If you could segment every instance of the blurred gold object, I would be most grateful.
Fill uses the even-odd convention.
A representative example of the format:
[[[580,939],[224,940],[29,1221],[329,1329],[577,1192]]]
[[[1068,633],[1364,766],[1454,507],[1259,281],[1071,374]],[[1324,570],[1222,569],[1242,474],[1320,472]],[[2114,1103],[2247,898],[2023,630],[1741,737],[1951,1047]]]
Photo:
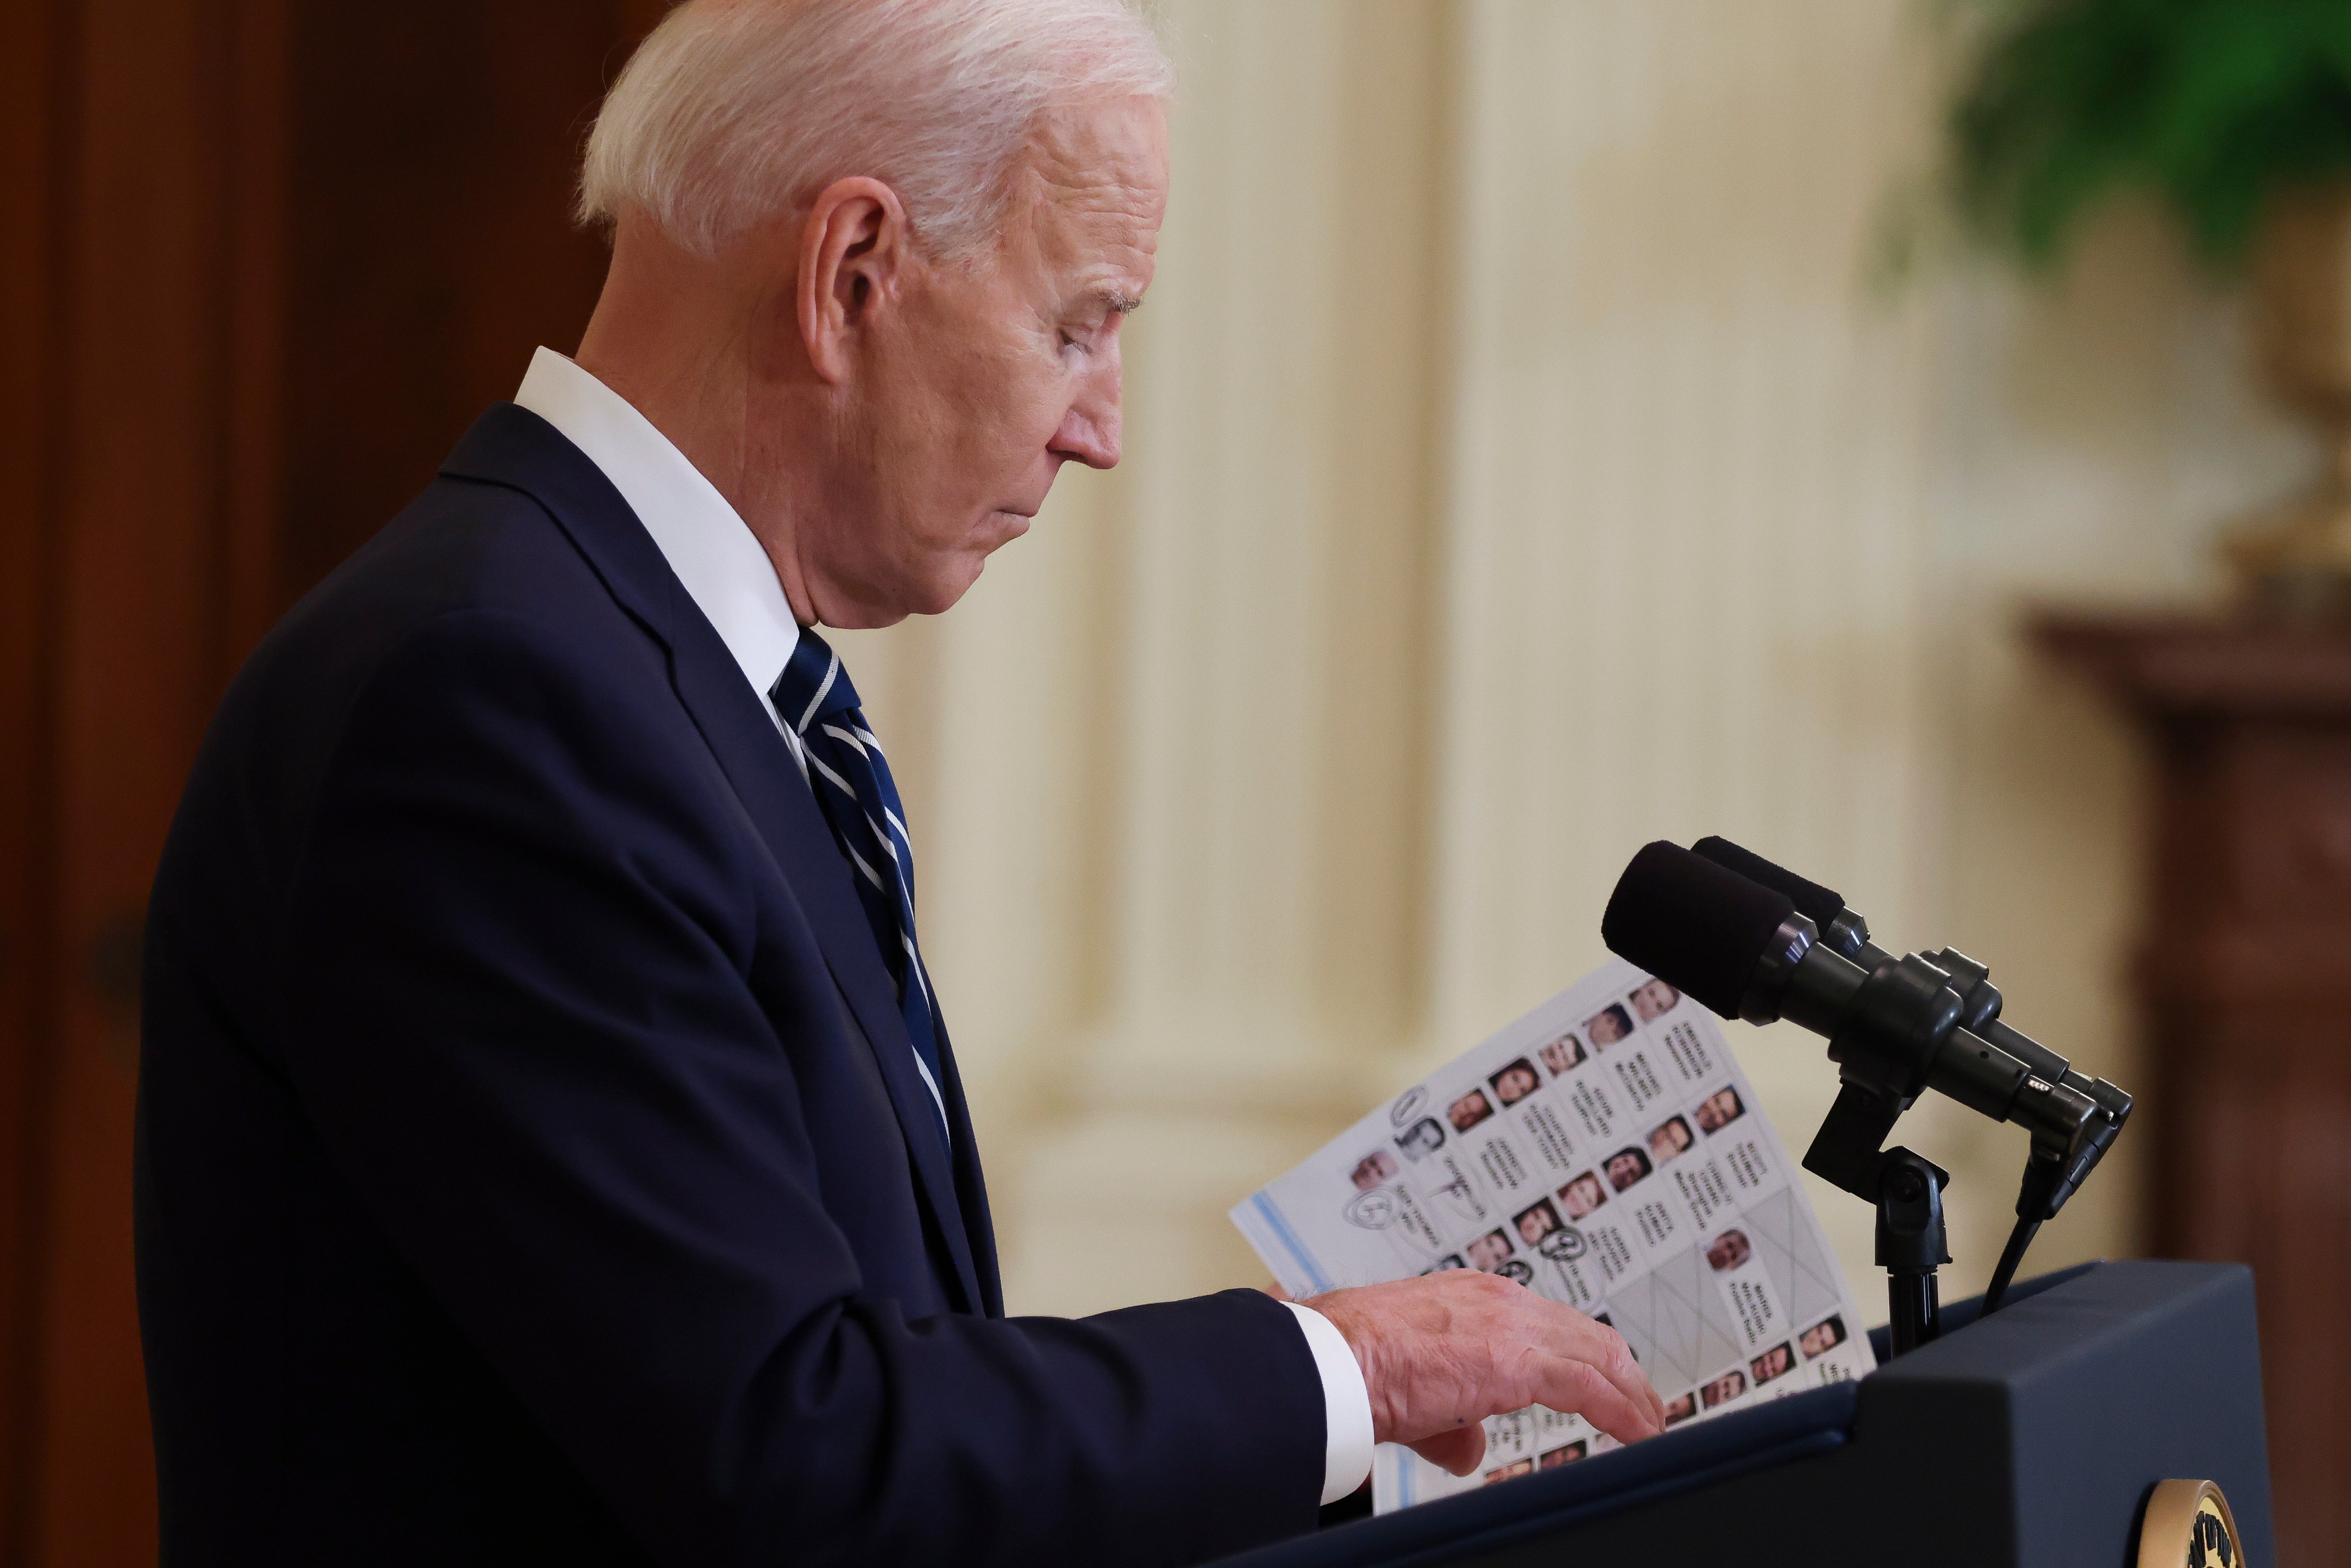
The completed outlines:
[[[2334,458],[2327,474],[2312,491],[2294,500],[2248,517],[2225,535],[2222,548],[2257,606],[2298,619],[2351,620],[2351,182],[2338,182],[2276,200],[2265,218],[2253,262],[2252,319],[2259,370],[2275,395],[2317,426]]]
[[[2143,1508],[2137,1568],[2244,1568],[2240,1542],[2232,1514],[2219,1487],[2209,1479],[2167,1479],[2157,1484]]]

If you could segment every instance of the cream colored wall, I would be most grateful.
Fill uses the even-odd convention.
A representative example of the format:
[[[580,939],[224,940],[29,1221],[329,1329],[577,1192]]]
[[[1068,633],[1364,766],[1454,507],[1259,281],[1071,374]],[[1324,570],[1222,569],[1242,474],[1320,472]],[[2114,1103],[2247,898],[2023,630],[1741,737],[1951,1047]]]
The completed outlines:
[[[1067,474],[1036,528],[949,617],[842,641],[904,780],[916,828],[924,936],[977,1107],[1016,1311],[1082,1311],[1260,1279],[1223,1210],[1374,1102],[1592,967],[1606,890],[1640,841],[1723,831],[1845,890],[1893,946],[1955,944],[1994,964],[2018,1023],[2127,1085],[2138,1081],[2119,983],[2130,928],[2137,770],[2128,736],[2089,696],[2021,653],[2015,622],[2025,597],[2193,593],[2210,520],[2291,481],[2309,454],[2240,390],[2231,306],[2188,274],[2152,221],[2108,225],[2062,290],[2028,290],[1982,265],[1941,269],[1889,305],[1858,282],[1881,192],[1920,162],[1934,100],[1930,43],[1901,0],[1176,0],[1162,7],[1186,76],[1159,279],[1129,337],[1129,458],[1114,475]],[[1922,1106],[1902,1135],[1954,1169],[1953,1294],[1989,1271],[2022,1153],[2014,1133]],[[1801,1145],[1834,1091],[1816,1041],[1739,1027],[1733,1037],[1785,1137]],[[2129,1169],[2108,1172],[2037,1248],[2043,1264],[2133,1245]],[[1868,1212],[1834,1192],[1818,1199],[1857,1279],[1868,1270]]]

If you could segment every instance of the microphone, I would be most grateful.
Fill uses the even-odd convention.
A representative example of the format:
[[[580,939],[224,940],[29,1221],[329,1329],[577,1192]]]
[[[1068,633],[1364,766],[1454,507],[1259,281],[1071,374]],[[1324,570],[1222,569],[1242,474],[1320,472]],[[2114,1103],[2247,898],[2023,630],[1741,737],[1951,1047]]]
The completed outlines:
[[[2074,1070],[2066,1059],[1999,1019],[2003,998],[1989,980],[1989,968],[1949,946],[1923,955],[1928,963],[1946,972],[1962,1001],[1961,1026],[2024,1064],[2037,1078],[2064,1086],[2096,1104],[2102,1113],[2080,1155],[2062,1175],[2046,1213],[2052,1217],[2105,1153],[2132,1111],[2132,1097],[2116,1085]],[[1870,970],[1894,959],[1870,941],[1866,921],[1836,894],[1720,837],[1711,835],[1692,844],[1692,852],[1766,888],[1787,894],[1799,912],[1816,923],[1823,943]]]
[[[1866,921],[1834,891],[1803,878],[1723,838],[1711,835],[1695,841],[1690,852],[1762,886],[1785,894],[1798,911],[1814,923],[1823,942],[1846,957],[1872,968],[1892,956],[1872,944]]]
[[[1722,1016],[1761,1024],[1785,1019],[1826,1038],[1846,1091],[1803,1163],[1849,1192],[1876,1200],[1880,1146],[1896,1118],[1929,1089],[1996,1120],[2015,1123],[2030,1131],[2038,1178],[2027,1177],[2037,1218],[2053,1217],[2103,1153],[2116,1126],[2095,1099],[2064,1082],[2064,1061],[2033,1044],[2035,1053],[2059,1069],[2050,1076],[1970,1026],[1988,1019],[1969,1002],[1984,986],[1916,953],[1897,959],[1870,946],[1864,925],[1835,894],[1727,845],[1718,846],[1775,873],[1782,887],[1767,886],[1710,858],[1661,841],[1642,848],[1622,875],[1604,915],[1602,935],[1610,950],[1681,989]],[[1796,891],[1866,960],[1868,967],[1823,938],[1821,924],[1797,907]]]

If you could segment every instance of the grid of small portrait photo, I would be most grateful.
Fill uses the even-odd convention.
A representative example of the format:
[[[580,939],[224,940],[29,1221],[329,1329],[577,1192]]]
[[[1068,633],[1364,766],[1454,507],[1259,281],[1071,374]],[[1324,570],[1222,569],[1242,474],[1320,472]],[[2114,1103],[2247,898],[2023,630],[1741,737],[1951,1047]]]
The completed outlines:
[[[1430,1257],[1416,1261],[1416,1272],[1449,1261],[1512,1278],[1575,1306],[1595,1307],[1668,1255],[1700,1248],[1719,1271],[1747,1261],[1744,1236],[1717,1228],[1712,1221],[1752,1193],[1786,1179],[1761,1142],[1744,1137],[1745,1097],[1709,1024],[1697,1026],[1678,990],[1645,977],[1517,1052],[1502,1056],[1470,1082],[1414,1102],[1386,1147],[1364,1152],[1353,1168],[1358,1190],[1393,1180],[1411,1188],[1430,1221]]]
[[[1645,1049],[1640,1030],[1673,1012],[1682,998],[1662,981],[1647,980],[1484,1073],[1478,1082],[1404,1119],[1386,1147],[1365,1151],[1352,1167],[1351,1181],[1362,1192],[1403,1176],[1426,1196],[1442,1254],[1579,1302],[1638,1264],[1659,1223],[1653,1216],[1644,1232],[1628,1207],[1624,1227],[1603,1218],[1598,1237],[1587,1239],[1581,1230],[1614,1196],[1627,1193],[1696,1145],[1689,1108],[1659,1104],[1666,1079]],[[1597,1245],[1594,1285],[1563,1284],[1558,1273],[1586,1253],[1590,1242]],[[1588,1148],[1590,1166],[1543,1180],[1542,1173]],[[1601,1148],[1594,1141],[1629,1134],[1633,1140]]]
[[[1270,1186],[1234,1216],[1270,1263],[1327,1247],[1324,1275],[1351,1281],[1469,1268],[1493,1273],[1618,1325],[1667,1399],[1668,1424],[1695,1420],[1866,1369],[1845,1333],[1842,1287],[1789,1292],[1791,1236],[1817,1228],[1784,1151],[1761,1115],[1717,1021],[1669,985],[1632,972],[1604,971],[1401,1095],[1322,1156]],[[1414,1458],[1383,1459],[1374,1479],[1382,1509],[1603,1453],[1614,1443],[1575,1417],[1531,1410],[1488,1422],[1489,1461],[1464,1481]],[[1322,1168],[1343,1178],[1343,1222],[1334,1225],[1306,1186],[1293,1206],[1287,1186]]]

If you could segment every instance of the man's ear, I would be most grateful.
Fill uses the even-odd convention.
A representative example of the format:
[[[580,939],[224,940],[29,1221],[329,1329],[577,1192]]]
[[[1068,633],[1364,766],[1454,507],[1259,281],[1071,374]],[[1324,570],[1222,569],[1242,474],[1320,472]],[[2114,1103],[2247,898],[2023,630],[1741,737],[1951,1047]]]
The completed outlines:
[[[888,185],[868,177],[851,177],[832,183],[813,200],[801,231],[796,304],[799,329],[810,361],[820,381],[838,385],[851,374],[857,339],[870,327],[874,312],[893,299],[911,258],[911,233],[901,202]]]

